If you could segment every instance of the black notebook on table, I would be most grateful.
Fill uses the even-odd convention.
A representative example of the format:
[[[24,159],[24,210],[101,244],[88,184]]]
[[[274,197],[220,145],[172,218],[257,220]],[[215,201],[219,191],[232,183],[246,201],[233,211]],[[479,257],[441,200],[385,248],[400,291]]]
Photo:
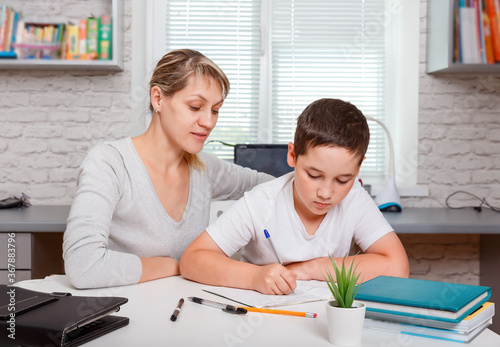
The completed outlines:
[[[34,291],[14,286],[0,285],[0,346],[50,346],[71,347],[78,346],[124,326],[129,323],[129,318],[111,315],[119,310],[121,305],[125,304],[129,299],[121,297],[107,297],[73,296],[68,293],[46,293]]]

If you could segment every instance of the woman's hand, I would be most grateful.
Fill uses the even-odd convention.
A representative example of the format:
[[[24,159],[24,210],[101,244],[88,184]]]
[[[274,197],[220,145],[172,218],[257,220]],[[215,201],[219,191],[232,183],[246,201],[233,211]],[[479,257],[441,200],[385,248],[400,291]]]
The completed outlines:
[[[172,258],[166,257],[140,257],[142,265],[142,273],[139,282],[140,283],[157,279],[167,277],[173,276],[180,275],[179,265],[179,261]]]

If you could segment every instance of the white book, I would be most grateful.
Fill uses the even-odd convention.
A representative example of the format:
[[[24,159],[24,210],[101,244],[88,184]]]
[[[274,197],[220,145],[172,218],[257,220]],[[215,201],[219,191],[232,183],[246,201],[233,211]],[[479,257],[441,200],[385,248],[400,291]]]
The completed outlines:
[[[481,58],[480,51],[478,27],[477,21],[476,10],[471,7],[460,7],[459,10],[460,36],[460,44],[462,55],[462,63],[481,63]]]
[[[23,36],[25,32],[25,23],[22,21],[18,21],[16,31],[15,38],[16,36],[15,43],[16,44],[20,44],[25,43],[25,39]],[[21,47],[15,45],[14,47],[14,51],[19,59],[23,59],[23,51]]]

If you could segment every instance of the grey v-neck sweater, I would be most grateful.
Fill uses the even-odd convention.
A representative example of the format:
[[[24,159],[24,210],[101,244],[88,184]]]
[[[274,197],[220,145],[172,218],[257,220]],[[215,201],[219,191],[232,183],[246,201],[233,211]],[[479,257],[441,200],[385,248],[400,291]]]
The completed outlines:
[[[145,257],[164,256],[179,260],[184,249],[207,227],[209,220],[210,204],[212,199],[236,199],[242,196],[244,192],[273,177],[223,161],[214,156],[204,153],[198,154],[206,167],[205,172],[189,168],[190,182],[188,203],[181,219],[178,223],[167,214],[156,194],[148,173],[130,138],[125,139],[101,144],[91,150],[81,165],[78,178],[78,186],[67,223],[67,228],[64,234],[63,253],[66,273],[73,285],[79,288],[88,288],[114,286],[137,283],[142,273],[142,267],[139,256]]]

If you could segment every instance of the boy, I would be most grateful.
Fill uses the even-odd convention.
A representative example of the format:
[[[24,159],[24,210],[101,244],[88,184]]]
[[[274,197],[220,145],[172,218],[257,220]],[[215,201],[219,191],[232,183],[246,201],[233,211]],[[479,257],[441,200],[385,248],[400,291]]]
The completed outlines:
[[[207,284],[255,290],[265,294],[287,294],[295,289],[297,280],[324,280],[322,273],[331,266],[329,255],[336,257],[337,264],[342,263],[342,257],[348,253],[353,241],[364,251],[354,259],[364,281],[380,275],[408,277],[409,267],[406,253],[399,239],[381,213],[372,199],[356,180],[369,143],[369,129],[364,115],[352,104],[336,99],[320,99],[309,105],[298,118],[294,143],[289,143],[287,161],[295,170],[272,181],[260,185],[248,192],[192,242],[183,253],[180,263],[181,274],[186,278]],[[271,234],[276,253],[264,234],[264,228]],[[241,249],[242,262],[229,258]],[[278,264],[276,254],[284,265]],[[353,258],[349,256],[346,261],[350,263]]]

